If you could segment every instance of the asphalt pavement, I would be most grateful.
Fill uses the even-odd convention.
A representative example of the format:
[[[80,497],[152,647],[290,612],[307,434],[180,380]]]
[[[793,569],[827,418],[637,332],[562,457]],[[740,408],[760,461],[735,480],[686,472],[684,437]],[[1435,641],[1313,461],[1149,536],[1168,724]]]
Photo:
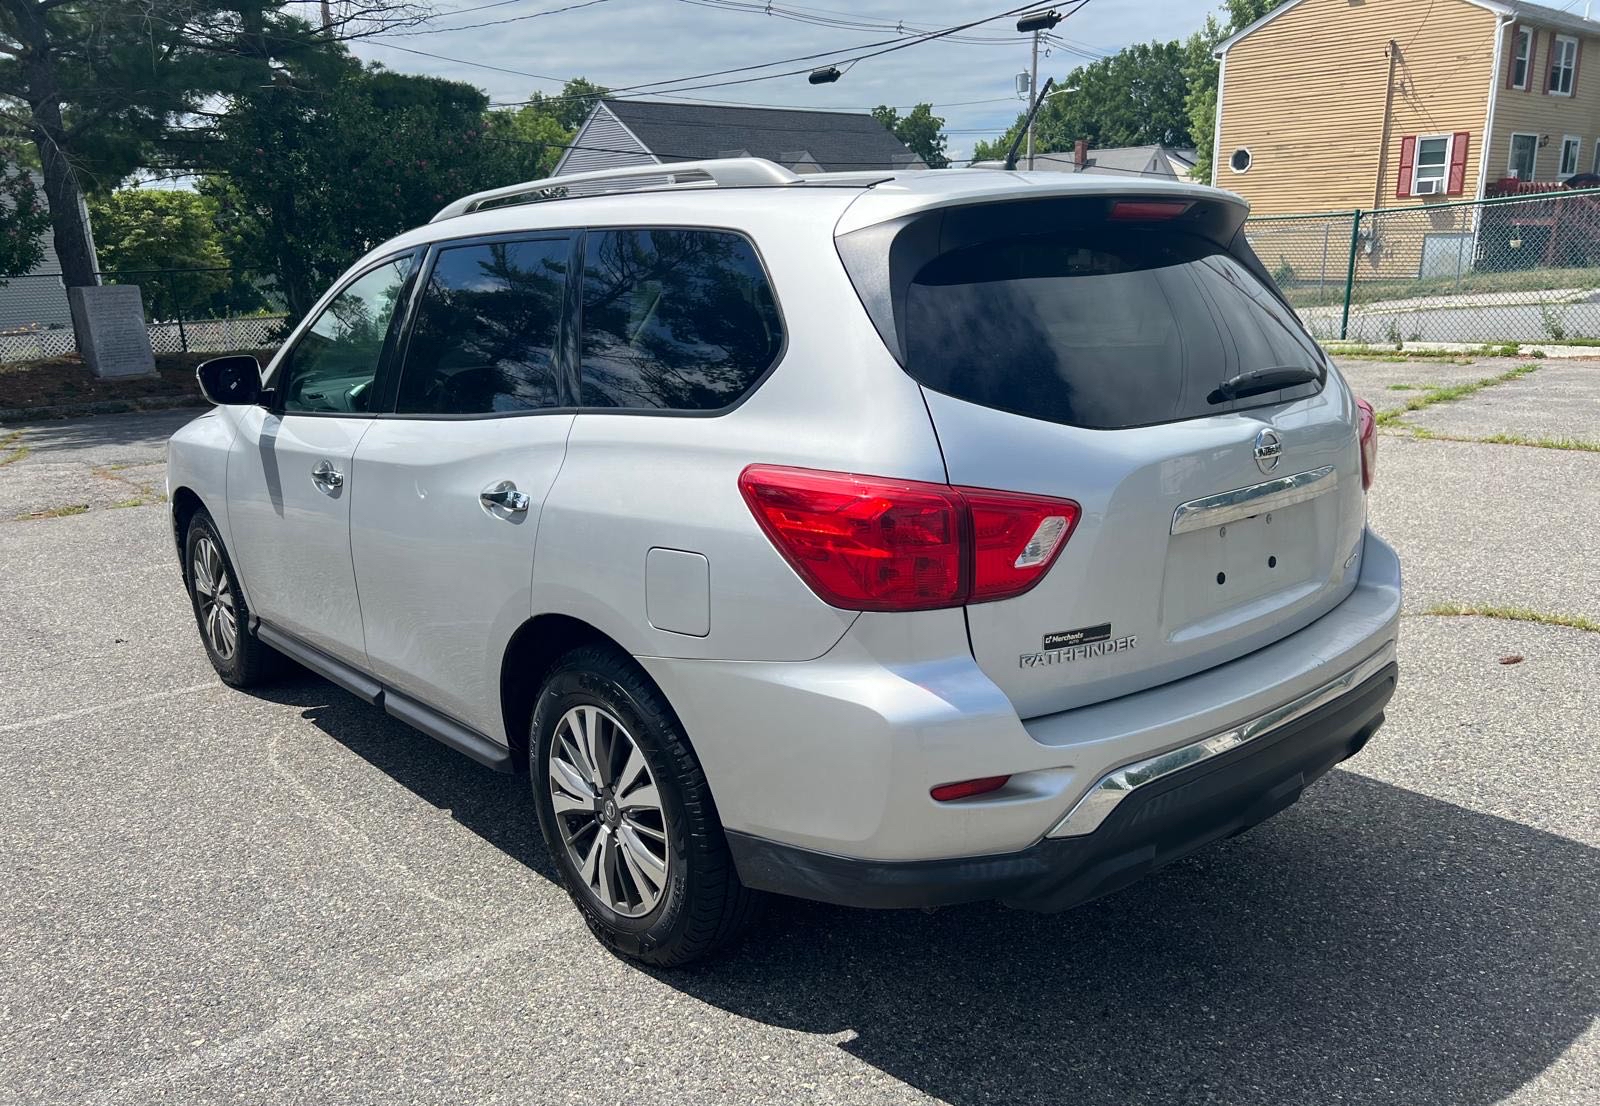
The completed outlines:
[[[557,886],[523,782],[490,772],[309,675],[252,695],[220,686],[203,657],[179,578],[158,477],[165,438],[185,413],[13,427],[27,451],[0,472],[0,963],[0,1101],[9,1104],[237,1103],[1020,1104],[1406,1104],[1588,1106],[1600,1101],[1600,634],[1536,623],[1426,615],[1435,602],[1508,603],[1600,619],[1592,521],[1600,512],[1600,454],[1384,436],[1372,522],[1401,549],[1409,593],[1401,643],[1402,684],[1380,736],[1278,818],[1100,902],[1054,917],[983,906],[880,914],[780,900],[732,954],[697,969],[646,972],[600,951]],[[1557,395],[1549,418],[1600,441],[1600,413]],[[1420,382],[1451,368],[1352,365],[1357,386],[1375,393],[1401,368]],[[1451,418],[1484,418],[1492,388],[1451,406]],[[1520,392],[1494,403],[1521,411]]]

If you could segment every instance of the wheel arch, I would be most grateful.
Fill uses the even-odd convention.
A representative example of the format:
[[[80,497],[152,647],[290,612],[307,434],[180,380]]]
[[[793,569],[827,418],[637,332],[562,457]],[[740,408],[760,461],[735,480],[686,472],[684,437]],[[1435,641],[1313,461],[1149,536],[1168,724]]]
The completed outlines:
[[[512,636],[504,652],[500,674],[500,689],[503,724],[516,772],[525,772],[528,766],[530,729],[534,707],[547,674],[560,658],[575,648],[586,645],[603,645],[632,660],[632,653],[612,636],[582,619],[559,613],[542,613],[523,623]],[[671,705],[664,692],[643,667],[638,666],[642,677]]]
[[[190,522],[196,513],[205,509],[205,505],[198,493],[186,486],[180,486],[171,491],[171,515],[174,540],[183,577],[187,585],[189,574],[189,568],[184,557],[186,536]]]

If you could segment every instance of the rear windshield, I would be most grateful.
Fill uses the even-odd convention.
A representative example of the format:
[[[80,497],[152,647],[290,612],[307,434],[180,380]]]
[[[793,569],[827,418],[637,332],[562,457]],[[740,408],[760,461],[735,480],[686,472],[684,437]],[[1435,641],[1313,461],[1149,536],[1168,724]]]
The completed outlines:
[[[986,406],[1085,428],[1124,428],[1206,416],[1314,393],[1321,386],[1324,358],[1288,308],[1246,263],[1207,238],[1162,227],[1099,222],[1047,233],[995,238],[941,253],[916,271],[905,291],[899,327],[907,372],[929,388]],[[1248,371],[1303,367],[1319,374],[1313,383],[1235,399],[1221,398],[1219,384]]]

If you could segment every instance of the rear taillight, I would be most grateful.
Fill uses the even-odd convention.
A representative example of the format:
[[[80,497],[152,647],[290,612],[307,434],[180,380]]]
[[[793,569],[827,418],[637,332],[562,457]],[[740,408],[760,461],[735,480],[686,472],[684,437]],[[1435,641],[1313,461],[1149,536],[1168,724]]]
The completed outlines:
[[[1362,468],[1362,482],[1364,491],[1371,488],[1375,478],[1377,454],[1376,425],[1374,410],[1368,401],[1358,397],[1356,401],[1359,411],[1359,439]]]
[[[1030,495],[787,467],[751,465],[739,477],[740,490],[762,529],[812,590],[832,606],[857,610],[900,611],[942,608],[1008,598],[1029,590],[1048,572],[1079,518],[1080,508],[1073,501]]]

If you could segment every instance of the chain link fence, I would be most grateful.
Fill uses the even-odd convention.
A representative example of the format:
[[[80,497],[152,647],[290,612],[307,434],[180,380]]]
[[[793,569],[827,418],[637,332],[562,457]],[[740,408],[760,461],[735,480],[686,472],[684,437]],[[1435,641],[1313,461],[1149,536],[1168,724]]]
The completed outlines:
[[[104,284],[132,284],[140,286],[152,348],[156,354],[185,352],[220,353],[277,346],[289,324],[286,306],[270,274],[238,268],[102,272],[99,277]],[[77,352],[66,291],[60,274],[33,274],[12,278],[0,286],[0,362],[41,360]]]
[[[1600,338],[1600,190],[1568,191],[1524,184],[1518,194],[1478,201],[1444,203],[1384,210],[1251,218],[1245,228],[1248,240],[1315,336],[1323,340],[1395,345],[1420,341],[1479,344],[1549,343]]]

